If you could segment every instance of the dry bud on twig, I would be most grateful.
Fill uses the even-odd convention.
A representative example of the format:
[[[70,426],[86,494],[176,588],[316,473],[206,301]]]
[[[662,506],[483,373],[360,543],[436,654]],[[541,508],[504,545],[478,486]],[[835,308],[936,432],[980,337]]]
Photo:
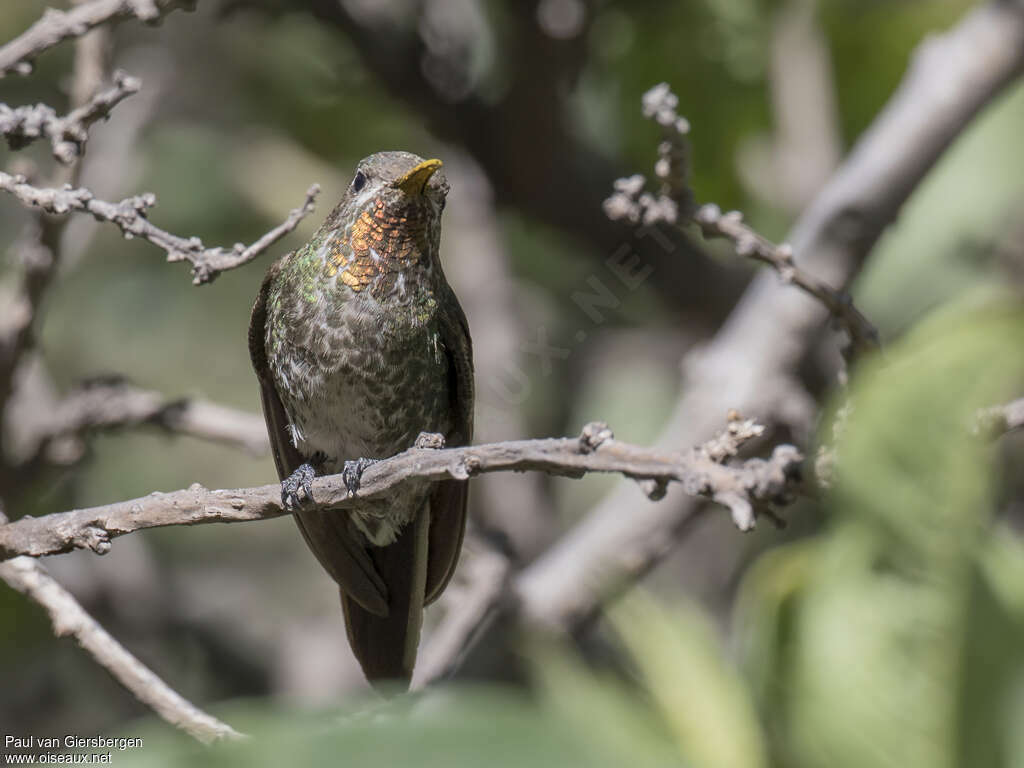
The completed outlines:
[[[296,227],[300,221],[314,210],[320,185],[313,184],[307,191],[304,203],[290,212],[286,220],[250,245],[237,244],[231,249],[206,247],[198,237],[184,238],[172,234],[152,224],[146,216],[148,209],[156,205],[156,198],[151,192],[127,198],[115,204],[97,199],[87,188],[39,188],[29,185],[23,177],[0,172],[0,189],[9,192],[26,205],[36,207],[53,214],[64,214],[74,211],[88,212],[98,221],[111,222],[120,228],[126,239],[139,237],[166,251],[168,261],[187,261],[192,265],[193,281],[196,285],[210,282],[222,272],[244,265],[255,258]]]
[[[72,162],[83,154],[88,135],[88,127],[98,120],[107,118],[115,105],[140,89],[140,80],[118,71],[114,76],[114,86],[93,96],[88,102],[60,118],[54,109],[44,104],[14,108],[0,102],[0,132],[6,139],[10,148],[16,150],[44,137],[50,140],[54,157],[61,162],[67,164]]]
[[[646,191],[647,181],[641,174],[615,180],[613,194],[605,201],[604,210],[609,217],[616,220],[622,219],[648,226],[663,222],[682,229],[691,221],[697,222],[705,238],[722,237],[731,241],[737,254],[772,266],[783,280],[797,286],[823,304],[848,332],[855,352],[876,350],[880,347],[878,331],[854,306],[849,296],[807,273],[795,264],[791,247],[785,244],[776,245],[744,223],[740,212],[722,213],[718,206],[710,203],[697,208],[688,184],[688,122],[677,113],[678,99],[666,83],[660,83],[643,95],[642,114],[655,120],[665,131],[665,138],[659,145],[655,173],[661,184],[656,195]]]

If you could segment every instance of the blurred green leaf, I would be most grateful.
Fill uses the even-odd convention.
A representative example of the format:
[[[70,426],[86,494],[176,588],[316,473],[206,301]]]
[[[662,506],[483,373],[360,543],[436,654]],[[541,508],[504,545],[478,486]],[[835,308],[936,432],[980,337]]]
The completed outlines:
[[[1009,702],[1020,699],[1020,626],[1008,617],[1021,598],[1006,586],[1021,566],[1014,547],[987,532],[992,512],[992,444],[970,431],[977,407],[1004,399],[1024,374],[1024,315],[1017,306],[999,303],[981,308],[960,304],[929,318],[881,358],[865,364],[852,385],[853,413],[839,446],[839,481],[831,500],[836,516],[830,530],[813,544],[777,551],[747,575],[739,623],[748,635],[742,644],[765,711],[774,713],[773,750],[785,764],[797,766],[894,766],[999,765],[1010,751]]]
[[[621,767],[625,756],[605,748],[612,735],[594,730],[586,732],[573,727],[565,719],[513,689],[459,688],[432,691],[424,697],[407,697],[384,703],[369,701],[352,702],[354,714],[331,712],[297,714],[260,703],[217,713],[253,738],[207,749],[164,730],[145,737],[145,748],[117,755],[116,764],[133,768],[186,764],[200,768],[269,768],[284,765],[316,766],[323,765],[447,768],[486,766],[493,768],[529,766],[563,768],[567,765]],[[578,678],[569,687],[578,704],[587,705],[580,697],[588,688],[575,688]]]
[[[682,604],[670,612],[639,596],[632,596],[611,610],[613,623],[639,669],[646,687],[672,731],[681,752],[691,764],[700,768],[754,768],[768,764],[764,739],[748,690],[737,673],[723,656],[721,638],[702,611],[693,605]]]
[[[795,619],[799,610],[799,602],[820,557],[821,543],[819,539],[806,539],[765,552],[752,566],[743,581],[736,605],[737,629],[740,656],[744,663],[744,671],[756,699],[765,710],[764,714],[770,726],[774,714],[767,705],[775,702],[793,662]]]
[[[567,652],[548,648],[538,651],[537,674],[546,702],[572,728],[587,738],[592,739],[619,761],[634,766],[671,764],[678,761],[676,746],[662,719],[649,700],[641,698],[635,690],[630,690],[619,680],[609,675],[602,675],[587,668],[574,656]]]
[[[1024,629],[1024,544],[1017,533],[1004,526],[999,526],[986,541],[986,550],[979,559],[983,577],[994,598],[999,602],[1005,612]]]

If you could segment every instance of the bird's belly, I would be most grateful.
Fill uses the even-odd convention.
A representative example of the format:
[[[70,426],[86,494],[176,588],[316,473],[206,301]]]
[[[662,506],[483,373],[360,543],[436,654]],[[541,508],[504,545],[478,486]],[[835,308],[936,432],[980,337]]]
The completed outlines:
[[[448,394],[447,371],[443,352],[439,351],[437,359],[426,351],[424,342],[422,351],[413,344],[395,345],[395,349],[354,355],[354,359],[317,371],[310,371],[309,385],[291,404],[290,415],[298,433],[297,447],[308,457],[320,451],[326,458],[325,469],[341,467],[346,459],[386,457],[410,447],[421,431],[448,433],[453,426]]]
[[[385,458],[411,447],[420,432],[450,433],[454,423],[449,399],[447,359],[437,337],[426,332],[390,340],[373,351],[350,347],[324,365],[303,365],[303,377],[292,377],[292,387],[285,406],[291,421],[295,445],[306,458],[323,458],[319,471],[324,474],[341,472],[347,460]],[[353,520],[374,544],[389,544],[425,503],[430,487],[428,483],[410,483],[389,497],[364,502],[354,512]]]

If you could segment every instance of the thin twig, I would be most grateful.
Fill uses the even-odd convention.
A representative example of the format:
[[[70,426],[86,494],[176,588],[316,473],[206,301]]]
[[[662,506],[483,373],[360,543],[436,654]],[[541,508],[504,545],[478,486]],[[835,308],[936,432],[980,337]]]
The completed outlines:
[[[16,150],[44,137],[50,140],[54,157],[62,163],[70,163],[82,155],[88,136],[88,127],[96,121],[108,117],[112,109],[125,98],[137,92],[141,85],[139,80],[119,71],[114,74],[114,86],[95,95],[87,102],[61,118],[51,106],[41,104],[12,108],[0,102],[0,131],[6,139],[10,148]]]
[[[745,223],[739,211],[723,213],[715,203],[696,206],[688,181],[689,169],[688,122],[677,113],[678,99],[666,83],[660,83],[643,95],[643,113],[663,127],[665,137],[658,147],[659,158],[655,166],[655,174],[661,182],[657,194],[646,191],[647,181],[641,174],[616,180],[613,193],[604,203],[606,214],[614,220],[622,219],[648,226],[664,223],[684,229],[690,221],[697,223],[706,239],[721,237],[731,241],[737,255],[769,264],[785,282],[795,285],[820,302],[847,330],[853,346],[853,352],[860,353],[878,349],[880,345],[878,330],[857,310],[848,294],[835,288],[796,265],[792,248],[787,244],[776,245]]]
[[[750,258],[770,265],[779,275],[784,282],[793,284],[820,302],[843,325],[850,337],[856,353],[861,354],[880,348],[880,338],[877,329],[854,305],[848,292],[837,290],[798,266],[794,261],[792,248],[787,244],[774,244],[744,222],[742,214],[737,211],[722,213],[716,204],[704,204],[695,212],[693,220],[697,223],[706,239],[718,237],[725,238],[732,242],[737,255]]]
[[[53,578],[39,561],[28,557],[19,557],[0,563],[0,578],[12,588],[38,603],[47,611],[57,637],[72,635],[76,642],[142,703],[152,709],[167,722],[205,744],[224,739],[233,740],[243,738],[242,734],[198,708],[171,688],[116,640],[80,605],[76,599]],[[6,522],[6,517],[0,511],[0,523]]]
[[[192,265],[193,281],[197,285],[210,282],[222,272],[244,265],[255,258],[296,227],[300,221],[314,210],[319,185],[314,184],[307,190],[305,203],[290,212],[286,220],[250,245],[236,244],[231,250],[219,247],[207,248],[198,237],[182,238],[153,225],[146,217],[147,210],[156,205],[156,197],[150,193],[134,196],[115,203],[95,199],[92,192],[84,188],[38,188],[27,183],[24,177],[0,172],[0,188],[10,193],[27,206],[36,207],[50,214],[64,214],[74,211],[89,212],[96,220],[113,223],[120,228],[126,239],[139,237],[166,251],[168,261],[187,261]]]
[[[11,71],[24,76],[32,71],[32,60],[41,53],[69,38],[81,36],[98,25],[133,17],[147,23],[156,23],[165,14],[177,8],[193,10],[196,0],[92,0],[67,11],[47,9],[43,16],[21,35],[0,47],[0,78]]]
[[[605,426],[595,430],[590,424],[581,437],[515,441],[447,449],[414,448],[370,466],[363,474],[358,494],[350,495],[341,473],[313,480],[313,498],[302,509],[345,510],[365,499],[385,495],[411,480],[465,479],[486,472],[531,470],[578,478],[592,472],[612,472],[645,482],[646,491],[653,499],[662,496],[668,483],[679,482],[687,493],[712,499],[728,507],[737,526],[746,531],[754,526],[754,509],[791,502],[798,487],[802,454],[792,445],[777,445],[770,459],[750,459],[734,464],[726,463],[742,443],[761,432],[759,427],[748,421],[733,421],[726,432],[704,446],[684,452],[661,452],[613,440]],[[163,526],[248,521],[272,518],[290,513],[282,504],[279,483],[259,487],[213,491],[196,484],[189,488],[168,493],[155,492],[147,496],[102,506],[36,517],[25,517],[0,527],[0,559],[21,555],[42,556],[88,548],[102,555],[110,550],[112,538],[140,530]]]

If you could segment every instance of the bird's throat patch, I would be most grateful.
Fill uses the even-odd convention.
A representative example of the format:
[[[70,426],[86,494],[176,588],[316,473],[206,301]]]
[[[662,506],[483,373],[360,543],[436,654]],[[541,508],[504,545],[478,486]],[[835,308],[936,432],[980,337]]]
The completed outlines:
[[[370,288],[374,294],[385,294],[394,290],[399,276],[420,261],[429,251],[429,234],[427,230],[427,212],[421,207],[411,205],[399,208],[385,206],[385,202],[377,198],[370,207],[361,211],[342,237],[334,239],[328,244],[326,270],[329,277],[337,276],[339,280],[351,289],[358,292]]]

